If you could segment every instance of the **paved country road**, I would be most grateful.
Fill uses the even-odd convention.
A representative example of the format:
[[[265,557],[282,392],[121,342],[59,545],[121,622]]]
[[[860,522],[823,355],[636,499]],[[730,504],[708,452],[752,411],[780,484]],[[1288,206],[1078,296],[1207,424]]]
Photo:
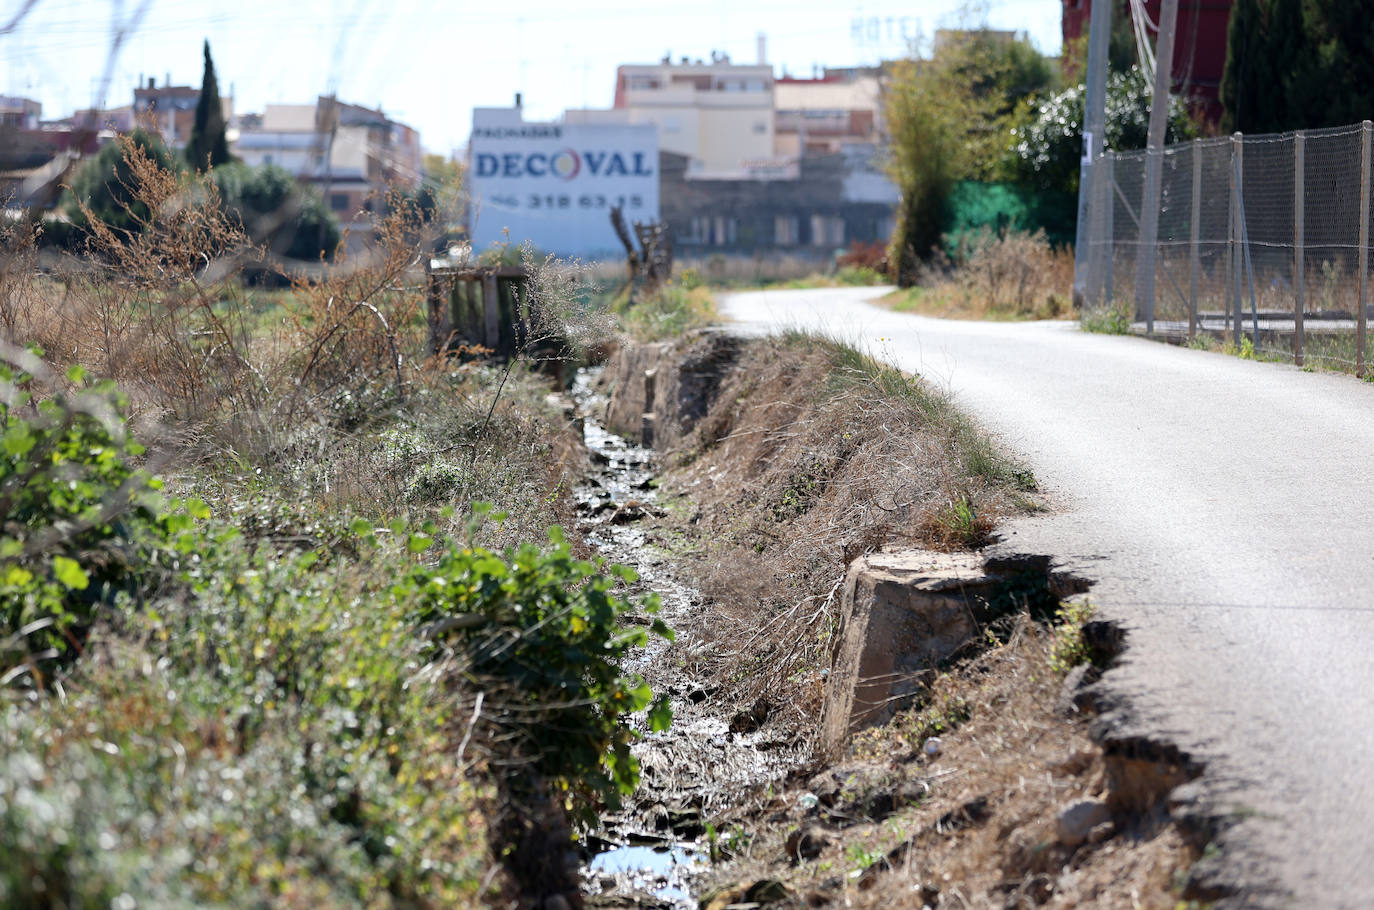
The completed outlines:
[[[949,321],[898,314],[862,302],[880,289],[743,292],[722,298],[721,311],[743,333],[761,333],[789,326],[823,330],[951,390],[956,400],[1032,468],[1055,507],[1047,514],[1014,520],[1003,527],[1004,547],[1055,556],[1096,582],[1091,596],[1102,614],[1129,629],[1127,658],[1107,678],[1114,690],[1128,694],[1130,730],[1165,737],[1208,764],[1202,789],[1210,803],[1234,811],[1241,820],[1222,838],[1224,870],[1255,887],[1274,882],[1292,897],[1265,897],[1265,906],[1374,908],[1374,469],[1374,384],[1134,339],[1081,333],[1073,322],[1007,323]]]

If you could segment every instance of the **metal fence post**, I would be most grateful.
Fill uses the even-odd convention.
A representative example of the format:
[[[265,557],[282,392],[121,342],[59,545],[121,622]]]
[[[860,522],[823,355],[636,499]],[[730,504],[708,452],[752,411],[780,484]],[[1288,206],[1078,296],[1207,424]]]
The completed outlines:
[[[1370,198],[1371,136],[1374,132],[1374,123],[1366,119],[1362,124],[1361,135],[1361,171],[1358,280],[1357,343],[1356,375],[1363,379],[1366,374],[1366,301],[1369,248]]]
[[[1241,233],[1241,176],[1243,163],[1242,158],[1241,133],[1231,133],[1231,223],[1227,238],[1226,330],[1229,335],[1233,328],[1232,342],[1238,349],[1241,344],[1241,294],[1246,292],[1242,290],[1241,268],[1242,253],[1239,247],[1239,237]]]
[[[1191,342],[1196,336],[1198,318],[1198,290],[1200,270],[1199,242],[1202,175],[1201,146],[1200,139],[1192,141],[1192,193],[1190,227],[1190,286],[1188,338]]]
[[[1304,359],[1305,258],[1305,132],[1297,131],[1295,135],[1294,170],[1294,235],[1295,239],[1294,254],[1294,360],[1296,365],[1302,367]]]
[[[1105,306],[1109,308],[1113,306],[1113,287],[1115,256],[1114,237],[1115,187],[1115,152],[1106,152],[1100,160],[1103,202],[1099,221],[1105,240],[1102,251],[1103,301]]]

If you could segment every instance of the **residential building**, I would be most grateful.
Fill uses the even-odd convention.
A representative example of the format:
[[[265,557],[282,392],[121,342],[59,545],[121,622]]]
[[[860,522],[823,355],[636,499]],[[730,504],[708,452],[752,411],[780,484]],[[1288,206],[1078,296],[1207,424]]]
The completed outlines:
[[[808,79],[784,76],[775,81],[774,155],[779,158],[792,159],[810,155],[828,155],[840,153],[847,143],[877,143],[881,104],[880,70],[876,68],[826,69],[820,77]]]
[[[346,221],[367,220],[388,188],[416,189],[422,174],[422,155],[418,130],[388,118],[382,111],[338,101],[333,96],[320,96],[314,104],[269,104],[261,115],[243,115],[232,151],[248,165],[275,164],[289,171],[300,181],[317,185],[330,209]]]
[[[1233,0],[1180,0],[1176,20],[1175,47],[1171,71],[1171,92],[1187,99],[1192,109],[1201,113],[1211,123],[1219,122],[1222,112],[1219,96],[1220,84],[1226,59],[1229,19]],[[1065,47],[1087,35],[1095,0],[1063,0],[1061,27]],[[1113,2],[1113,21],[1130,22],[1129,3],[1125,0],[1096,0],[1096,2]],[[1145,0],[1146,15],[1153,22],[1159,22],[1161,0]]]
[[[598,124],[656,124],[661,150],[684,156],[691,175],[719,179],[748,177],[750,170],[776,168],[774,145],[774,79],[772,67],[761,59],[757,64],[735,64],[728,55],[713,53],[708,61],[683,57],[676,63],[666,56],[657,64],[631,64],[618,67],[613,108],[609,110],[569,110],[563,119],[567,125]]]
[[[0,95],[0,126],[5,126],[28,130],[38,129],[42,114],[42,103],[26,98]]]
[[[175,86],[165,83],[159,88],[154,79],[150,77],[146,86],[136,87],[134,91],[133,116],[138,124],[152,129],[159,133],[170,148],[183,149],[189,140],[195,121],[195,113],[201,97],[201,89],[190,86]],[[220,97],[225,124],[231,124],[234,115],[232,97]]]
[[[699,178],[690,174],[685,157],[663,153],[661,191],[663,219],[669,226],[675,249],[684,255],[786,251],[823,260],[853,242],[885,242],[891,235],[897,190],[875,164],[875,147],[867,142],[842,145],[838,152],[806,155],[797,160],[795,177],[776,180]]]

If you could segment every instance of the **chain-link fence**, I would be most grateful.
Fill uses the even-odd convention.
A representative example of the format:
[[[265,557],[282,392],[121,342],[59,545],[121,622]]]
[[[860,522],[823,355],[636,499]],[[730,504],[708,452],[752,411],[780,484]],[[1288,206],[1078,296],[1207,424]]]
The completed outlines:
[[[1107,153],[1093,170],[1087,242],[1080,251],[1084,318],[1106,319],[1118,328],[1190,342],[1209,337],[1256,354],[1365,372],[1370,230],[1370,159],[1374,126],[1368,121],[1355,126],[1273,135],[1221,137],[1168,146],[1160,152]],[[1160,167],[1157,183],[1149,177],[1153,157]],[[1155,241],[1149,239],[1152,219],[1158,224]]]

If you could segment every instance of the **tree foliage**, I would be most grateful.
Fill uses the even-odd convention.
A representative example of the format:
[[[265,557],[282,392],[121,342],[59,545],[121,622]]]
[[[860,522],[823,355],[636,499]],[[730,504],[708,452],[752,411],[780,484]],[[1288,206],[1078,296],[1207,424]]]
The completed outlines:
[[[224,206],[237,214],[249,236],[256,242],[264,244],[276,256],[300,260],[332,259],[342,237],[339,222],[312,187],[301,185],[287,170],[275,165],[252,167],[235,162],[214,169],[214,179]]]
[[[1227,58],[1221,88],[1225,128],[1245,132],[1267,132],[1336,126],[1359,122],[1374,115],[1374,0],[1238,0],[1231,12]]]
[[[186,149],[187,161],[200,172],[227,163],[231,160],[226,139],[226,129],[215,70],[207,39],[203,45],[204,65],[202,86],[191,133]]]
[[[1081,84],[1058,93],[1041,105],[1033,120],[1015,131],[1015,173],[1021,182],[1041,189],[1077,192],[1082,141],[1086,88]],[[1152,88],[1142,71],[1134,68],[1124,73],[1112,73],[1107,80],[1105,107],[1105,148],[1120,151],[1144,148],[1147,141]],[[1165,142],[1177,142],[1191,137],[1197,133],[1182,99],[1171,96]]]
[[[141,129],[136,129],[120,139],[105,146],[75,173],[64,206],[70,219],[79,227],[87,227],[93,218],[118,231],[136,234],[151,215],[145,202],[140,199],[140,182],[129,162],[129,152],[136,146],[163,170],[176,171],[176,163],[160,138]]]
[[[888,130],[888,172],[901,194],[889,256],[896,280],[905,287],[914,281],[917,265],[936,246],[944,224],[950,190],[958,179],[994,179],[1004,174],[1009,130],[1039,96],[1052,89],[1056,76],[1053,66],[1024,40],[1007,41],[987,29],[950,33],[937,45],[929,61],[901,60],[890,69],[883,106]]]

